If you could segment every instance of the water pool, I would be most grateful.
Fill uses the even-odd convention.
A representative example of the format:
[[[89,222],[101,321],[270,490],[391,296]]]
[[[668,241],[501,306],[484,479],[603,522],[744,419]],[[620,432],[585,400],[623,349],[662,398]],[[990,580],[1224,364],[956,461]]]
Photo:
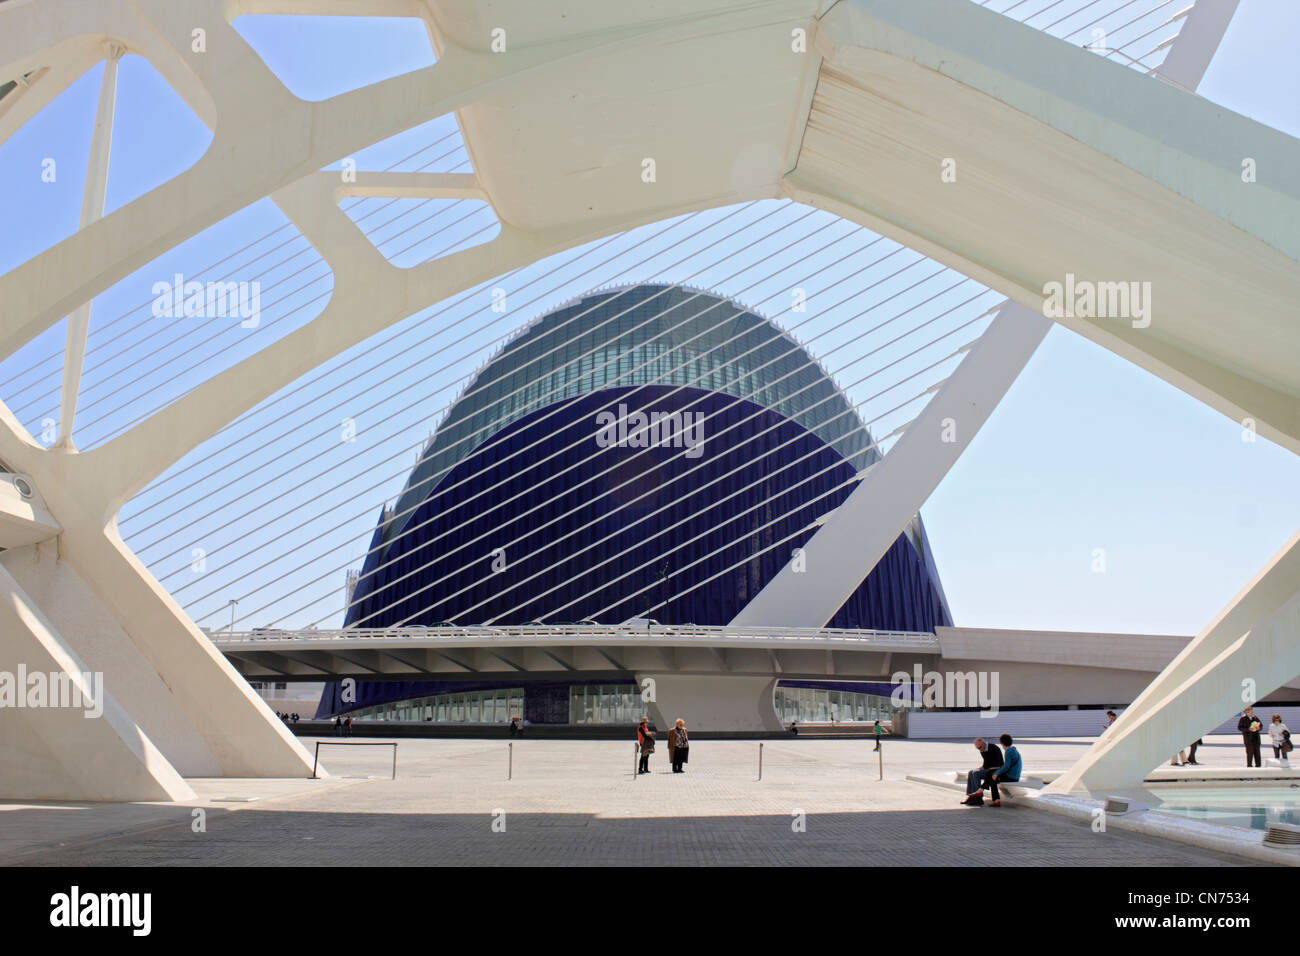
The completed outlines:
[[[1264,831],[1270,824],[1281,823],[1300,825],[1300,784],[1259,786],[1250,784],[1228,786],[1148,788],[1144,794],[1153,810],[1215,824]]]

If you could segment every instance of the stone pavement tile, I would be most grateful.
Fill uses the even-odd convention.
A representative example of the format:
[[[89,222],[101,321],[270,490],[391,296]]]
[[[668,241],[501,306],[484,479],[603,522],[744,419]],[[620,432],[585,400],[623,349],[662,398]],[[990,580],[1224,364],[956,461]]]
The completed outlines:
[[[700,741],[685,774],[674,776],[656,753],[649,776],[633,775],[631,745],[613,741],[515,741],[512,779],[506,780],[508,748],[498,740],[402,740],[396,780],[389,779],[392,758],[376,748],[334,748],[328,781],[200,781],[200,802],[207,812],[207,832],[193,833],[189,807],[155,805],[90,805],[77,820],[54,808],[24,810],[25,820],[39,836],[21,856],[0,861],[20,865],[530,865],[860,865],[901,864],[947,866],[1010,865],[1207,866],[1239,865],[1236,858],[1121,831],[1100,834],[1064,817],[1009,807],[974,810],[958,807],[958,794],[905,781],[910,772],[950,772],[973,763],[969,742],[886,741],[884,781],[869,743],[856,741],[776,740],[764,744],[763,779],[758,781],[756,741]],[[1028,741],[1023,748],[1028,766],[1068,765],[1087,741]],[[141,812],[152,807],[139,830],[118,823]],[[250,803],[214,801],[240,796],[257,797]],[[796,833],[796,812],[806,825]]]
[[[795,832],[789,815],[609,818],[589,814],[483,813],[367,813],[240,810],[209,820],[208,832],[195,835],[185,823],[130,834],[84,846],[52,850],[20,861],[28,865],[274,865],[278,866],[471,865],[559,866],[570,865],[872,865],[971,866],[1234,866],[1239,859],[1123,832],[1093,833],[1090,827],[1047,814],[990,809],[808,814],[803,832]]]

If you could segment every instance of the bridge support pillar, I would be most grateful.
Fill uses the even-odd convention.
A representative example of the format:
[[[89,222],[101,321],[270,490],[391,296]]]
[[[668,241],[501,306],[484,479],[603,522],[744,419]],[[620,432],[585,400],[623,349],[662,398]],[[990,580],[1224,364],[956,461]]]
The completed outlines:
[[[648,706],[648,715],[661,732],[673,726],[677,717],[684,720],[688,730],[721,731],[778,732],[783,729],[776,713],[774,703],[775,677],[668,673],[637,673],[637,679],[643,688],[653,687],[654,695]],[[646,685],[647,680],[654,681],[653,685]]]

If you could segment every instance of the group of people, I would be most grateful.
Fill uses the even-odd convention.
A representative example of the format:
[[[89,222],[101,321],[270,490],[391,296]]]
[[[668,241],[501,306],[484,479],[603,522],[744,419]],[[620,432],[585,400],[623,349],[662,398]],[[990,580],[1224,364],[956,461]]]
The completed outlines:
[[[689,737],[682,719],[678,717],[673,728],[669,731],[667,744],[673,773],[683,773],[689,757]],[[642,717],[637,728],[637,742],[640,756],[637,774],[650,774],[648,763],[650,756],[655,751],[656,735],[650,728],[648,718]]]
[[[1247,767],[1262,767],[1261,750],[1261,741],[1262,721],[1254,714],[1253,707],[1245,707],[1238,721],[1237,730],[1242,733],[1246,755]],[[1280,714],[1274,713],[1268,731],[1275,759],[1289,763],[1288,755],[1292,749],[1291,734]]]
[[[1261,719],[1256,715],[1252,706],[1246,706],[1237,721],[1237,729],[1242,735],[1247,767],[1262,767],[1261,734],[1265,732]],[[1274,713],[1267,730],[1275,758],[1289,764],[1289,754],[1293,748],[1290,732],[1279,713]],[[1196,756],[1198,748],[1204,743],[1199,737],[1187,749],[1178,751],[1170,761],[1171,765],[1199,765]],[[1108,719],[1102,730],[1109,729],[1117,717],[1114,711],[1107,711]]]
[[[298,722],[300,718],[298,713],[283,713],[277,712],[277,716],[285,723],[294,723]]]
[[[1001,746],[977,737],[973,743],[982,758],[981,766],[968,772],[966,790],[967,796],[961,803],[966,806],[979,807],[984,805],[983,790],[989,790],[990,806],[1001,807],[999,785],[1020,781],[1022,760],[1010,734],[1003,733],[999,739]]]
[[[352,720],[350,716],[344,718],[340,716],[336,716],[334,723],[334,736],[351,736],[352,730]]]
[[[1000,806],[999,785],[1019,781],[1022,767],[1021,758],[1010,734],[1002,734],[999,739],[1001,746],[976,737],[973,744],[982,757],[981,766],[967,772],[966,797],[961,803],[966,806],[984,806],[983,791],[989,790],[992,807]],[[1262,767],[1261,752],[1261,734],[1265,731],[1261,720],[1254,712],[1253,707],[1247,706],[1243,710],[1236,727],[1242,735],[1246,753],[1247,767]],[[1293,748],[1290,731],[1279,713],[1274,713],[1267,729],[1275,758],[1286,763]],[[1181,750],[1170,763],[1197,765],[1196,752],[1203,742],[1199,738],[1189,746],[1190,754]],[[1108,729],[1116,721],[1115,711],[1107,711],[1108,720],[1102,730]]]

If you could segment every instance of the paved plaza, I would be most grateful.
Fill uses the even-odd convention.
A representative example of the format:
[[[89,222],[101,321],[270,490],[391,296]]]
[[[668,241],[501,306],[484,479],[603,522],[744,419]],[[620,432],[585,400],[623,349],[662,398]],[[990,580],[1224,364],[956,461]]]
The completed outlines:
[[[976,810],[959,807],[957,794],[904,779],[911,774],[941,775],[973,764],[974,751],[966,742],[886,740],[884,781],[869,740],[781,740],[765,742],[762,781],[758,780],[759,744],[752,741],[703,741],[695,743],[686,775],[671,775],[663,748],[652,759],[652,774],[634,778],[631,742],[528,739],[513,743],[513,779],[508,780],[508,743],[495,740],[401,740],[398,747],[398,778],[391,781],[391,751],[385,747],[323,747],[322,760],[332,775],[322,780],[192,780],[201,802],[193,804],[0,804],[0,863],[7,865],[303,865],[879,865],[882,860],[918,865],[1125,866],[1223,866],[1245,861],[1181,844],[1114,830],[1099,835],[1086,825],[1054,814],[1009,806]],[[1089,740],[1021,741],[1027,773],[1064,769]],[[1236,766],[1240,748],[1229,738],[1213,738],[1201,752],[1207,766]]]

